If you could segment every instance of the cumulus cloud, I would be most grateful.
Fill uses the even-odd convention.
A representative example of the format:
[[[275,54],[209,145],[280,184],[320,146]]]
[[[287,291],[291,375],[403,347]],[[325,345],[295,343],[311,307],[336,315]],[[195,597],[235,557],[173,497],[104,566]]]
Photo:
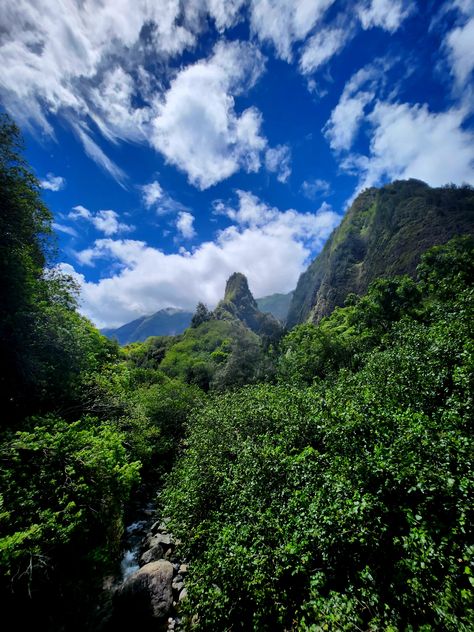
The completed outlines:
[[[194,70],[194,83],[186,73],[164,99],[158,98],[169,76],[172,59],[195,46],[198,35],[206,29],[207,18],[211,18],[219,30],[231,27],[240,19],[241,0],[199,0],[156,2],[145,0],[63,0],[60,11],[52,0],[6,0],[0,4],[0,22],[3,26],[0,41],[0,96],[4,105],[22,125],[33,124],[54,137],[50,116],[60,116],[73,127],[87,154],[121,184],[125,182],[125,174],[107,155],[93,136],[92,121],[108,141],[149,142],[151,120],[155,119],[153,143],[170,161],[184,169],[190,166],[189,180],[204,183],[202,175],[191,168],[192,159],[178,150],[175,156],[169,145],[177,136],[166,103],[178,104],[180,96],[175,93],[186,85],[199,91],[199,67]],[[264,143],[259,137],[260,115],[255,109],[248,109],[239,116],[233,109],[233,97],[245,83],[251,81],[250,48],[246,54],[243,72],[239,73],[235,63],[222,48],[217,51],[223,58],[222,75],[226,72],[225,63],[233,65],[228,81],[219,76],[219,60],[215,57],[213,66],[202,63],[214,77],[203,84],[202,89],[211,88],[212,104],[208,111],[225,117],[226,130],[221,128],[222,118],[209,131],[214,132],[209,143],[216,143],[218,159],[225,153],[223,178],[242,166],[250,170],[258,167],[258,153]],[[202,102],[198,99],[186,110],[185,104],[180,103],[181,122],[201,122]],[[161,69],[162,73],[152,73],[146,70],[151,64]],[[255,54],[253,69],[261,65],[261,57]],[[209,178],[213,183],[221,174],[215,173]]]
[[[46,177],[40,181],[40,185],[43,189],[48,190],[55,192],[61,190],[65,187],[66,183],[65,178],[60,176],[56,176],[52,173],[48,173]]]
[[[326,203],[315,213],[300,213],[294,210],[281,211],[267,205],[251,194],[240,190],[236,208],[221,203],[221,209],[234,223],[218,233],[215,241],[204,242],[190,252],[184,250],[176,254],[167,254],[140,241],[120,239],[97,239],[91,247],[76,254],[81,264],[92,264],[99,259],[112,263],[114,272],[97,282],[88,281],[69,266],[68,271],[75,274],[82,287],[82,310],[99,326],[117,326],[136,317],[169,306],[193,309],[199,300],[213,306],[222,297],[227,277],[236,270],[247,275],[252,290],[256,296],[262,296],[278,291],[287,292],[293,289],[308,260],[322,245],[341,218]]]
[[[88,209],[81,205],[76,205],[69,214],[68,219],[75,220],[81,219],[86,221],[93,225],[97,230],[109,236],[122,232],[126,232],[134,230],[134,227],[126,224],[119,221],[119,216],[114,210],[100,210],[96,213],[93,213]]]
[[[346,168],[351,169],[355,168],[363,174],[361,178],[361,188],[377,184],[384,179],[390,179],[414,177],[425,181],[433,186],[440,186],[449,182],[474,184],[474,134],[462,126],[468,113],[460,107],[437,113],[430,111],[427,105],[399,103],[378,102],[368,118],[371,130],[370,152],[368,156],[349,156],[345,162]]]
[[[179,236],[184,239],[191,239],[196,236],[196,232],[193,225],[195,219],[193,215],[188,212],[183,211],[178,213],[176,224],[177,231]]]
[[[319,196],[327,196],[331,194],[331,186],[329,182],[323,179],[315,178],[316,179],[302,181],[301,189],[302,193],[309,199],[315,199]]]
[[[368,29],[374,27],[379,27],[391,33],[399,29],[402,23],[414,10],[414,6],[411,1],[401,0],[367,0],[361,3],[357,9],[358,16],[364,29]]]
[[[238,115],[234,107],[234,97],[252,87],[264,69],[264,60],[259,51],[249,44],[237,42],[227,43],[219,42],[210,58],[196,62],[182,70],[172,82],[164,97],[155,104],[156,114],[151,127],[151,143],[165,156],[168,161],[187,173],[190,182],[202,189],[206,188],[228,177],[241,168],[247,171],[257,171],[260,166],[260,152],[265,148],[266,140],[260,135],[261,113],[251,106]]]
[[[296,2],[292,0],[252,0],[250,11],[251,28],[261,41],[267,41],[273,44],[279,57],[287,61],[292,61],[292,49],[294,44],[305,39],[310,32],[324,16],[335,0],[300,0]]]
[[[283,183],[286,182],[291,174],[291,149],[286,145],[278,145],[277,147],[268,149],[265,154],[265,165],[267,170],[277,174],[277,180]]]

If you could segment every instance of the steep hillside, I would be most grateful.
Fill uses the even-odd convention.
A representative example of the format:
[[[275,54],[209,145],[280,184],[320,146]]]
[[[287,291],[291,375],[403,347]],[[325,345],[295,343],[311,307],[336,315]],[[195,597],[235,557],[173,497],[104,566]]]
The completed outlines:
[[[143,316],[116,329],[106,329],[102,330],[103,334],[110,338],[116,339],[122,346],[134,342],[141,342],[152,336],[175,335],[182,333],[191,323],[192,313],[186,311],[173,308],[165,308],[149,316]]]
[[[260,298],[257,298],[256,301],[258,308],[261,312],[273,314],[272,315],[283,324],[286,320],[293,295],[293,291],[286,294],[277,293]]]
[[[419,180],[396,181],[379,189],[370,188],[357,197],[338,228],[334,231],[320,254],[300,277],[292,301],[287,320],[288,327],[310,320],[317,322],[330,313],[337,306],[342,306],[349,293],[363,294],[370,282],[379,277],[400,274],[414,275],[421,254],[431,246],[444,243],[456,235],[474,233],[474,190],[470,187],[454,187],[432,188]]]

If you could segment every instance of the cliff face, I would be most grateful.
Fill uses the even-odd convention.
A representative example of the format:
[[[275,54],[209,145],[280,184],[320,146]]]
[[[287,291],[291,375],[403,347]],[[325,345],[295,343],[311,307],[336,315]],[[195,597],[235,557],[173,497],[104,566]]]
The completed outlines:
[[[330,313],[337,306],[343,305],[346,297],[351,292],[362,294],[374,278],[405,274],[414,275],[421,254],[431,246],[444,243],[457,234],[474,233],[474,191],[471,187],[453,188],[432,188],[419,180],[395,181],[379,189],[373,188],[366,190],[357,197],[339,226],[332,234],[322,251],[300,278],[291,303],[287,321],[288,328],[307,321],[317,322]]]
[[[233,273],[228,280],[226,286],[224,298],[217,306],[214,312],[214,318],[221,320],[225,320],[232,318],[240,320],[250,329],[257,334],[271,336],[277,335],[281,329],[280,323],[270,314],[264,313],[259,310],[256,302],[249,288],[246,277],[240,273]]]

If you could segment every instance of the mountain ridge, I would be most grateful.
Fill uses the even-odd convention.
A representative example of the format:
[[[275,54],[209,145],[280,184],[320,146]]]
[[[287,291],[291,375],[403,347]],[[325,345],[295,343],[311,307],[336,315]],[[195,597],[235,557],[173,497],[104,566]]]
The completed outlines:
[[[335,307],[343,305],[346,298],[350,293],[363,294],[375,278],[403,274],[414,275],[421,254],[432,246],[445,243],[455,235],[474,233],[474,190],[470,186],[460,187],[450,186],[434,188],[419,180],[410,179],[397,181],[379,188],[371,188],[364,191],[356,198],[340,224],[333,232],[320,253],[300,277],[291,302],[286,323],[288,328],[307,321],[318,322],[333,311]]]

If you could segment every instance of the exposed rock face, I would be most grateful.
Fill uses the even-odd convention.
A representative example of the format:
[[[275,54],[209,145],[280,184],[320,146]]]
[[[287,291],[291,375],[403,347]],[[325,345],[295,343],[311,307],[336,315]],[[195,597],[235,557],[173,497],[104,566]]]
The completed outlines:
[[[124,616],[126,620],[142,621],[151,619],[166,620],[173,604],[173,590],[172,586],[174,570],[173,566],[168,560],[158,560],[145,565],[127,579],[117,592],[115,598],[115,606],[117,618]]]
[[[400,274],[414,275],[422,253],[432,246],[445,243],[454,236],[474,232],[474,191],[470,188],[432,188],[420,181],[412,180],[398,181],[378,189],[370,188],[359,195],[351,206],[338,228],[334,231],[321,252],[299,279],[290,307],[286,324],[288,328],[307,321],[318,322],[333,311],[335,307],[342,306],[349,293],[363,294],[374,279],[383,276],[387,277]]]
[[[271,337],[278,335],[282,328],[279,322],[270,314],[260,312],[256,302],[249,288],[247,278],[241,273],[236,272],[231,275],[227,281],[224,298],[218,305],[214,313],[214,317],[221,320],[232,318],[240,320],[251,330],[260,335],[265,335]]]

